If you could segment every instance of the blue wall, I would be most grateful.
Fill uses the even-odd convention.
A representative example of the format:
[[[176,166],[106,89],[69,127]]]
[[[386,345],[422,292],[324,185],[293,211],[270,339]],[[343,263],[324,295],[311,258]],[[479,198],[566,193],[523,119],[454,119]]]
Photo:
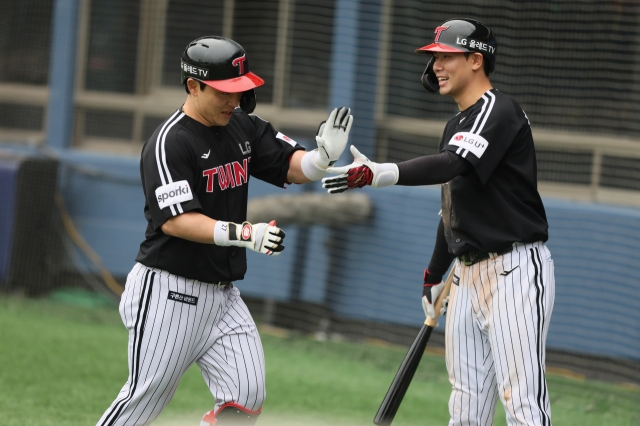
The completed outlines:
[[[549,246],[555,262],[556,300],[548,340],[549,347],[587,353],[640,359],[640,281],[637,276],[640,261],[634,255],[640,252],[640,209],[622,208],[552,199],[544,199],[550,224]],[[333,307],[337,314],[345,317],[412,325],[421,324],[424,315],[420,304],[422,272],[429,260],[434,241],[440,206],[440,190],[434,187],[393,187],[380,190],[363,189],[373,199],[375,213],[371,223],[352,226],[340,233],[345,255],[344,262],[338,273],[339,284]],[[74,176],[67,180],[64,189],[69,209],[83,235],[102,257],[108,267],[117,275],[125,275],[131,266],[144,232],[145,222],[142,216],[143,201],[139,185],[123,182],[110,182],[70,172]],[[246,294],[284,300],[288,299],[295,251],[287,250],[276,258],[248,253],[249,271],[238,287]],[[302,293],[303,300],[320,303],[324,301],[329,259],[327,240],[332,234],[326,226],[313,226],[306,262]],[[137,178],[137,159],[103,158],[93,160],[93,165],[124,177]],[[293,185],[283,190],[253,179],[249,196],[294,194],[303,190],[302,186]],[[286,228],[289,248],[296,239],[298,229],[294,226]],[[88,164],[88,159],[76,156],[70,159]]]
[[[545,199],[551,237],[548,244],[555,262],[556,300],[548,338],[549,347],[559,349],[640,360],[640,281],[637,276],[640,261],[635,257],[640,251],[640,209]],[[428,262],[434,242],[440,204],[439,189],[434,187],[392,187],[378,190],[367,188],[362,190],[372,198],[375,215],[370,222],[334,231],[324,226],[312,226],[305,264],[301,296],[303,300],[320,303],[324,302],[330,255],[327,246],[328,239],[338,237],[340,251],[344,257],[336,276],[338,285],[331,304],[336,313],[344,317],[418,326],[424,319],[420,301],[422,272]],[[80,232],[115,276],[125,276],[132,266],[146,226],[143,214],[144,203],[138,175],[138,158],[98,156],[66,150],[61,156],[60,186],[69,211]],[[236,284],[244,294],[283,300],[289,299],[298,227],[285,227],[289,249],[277,257],[266,257],[252,252],[248,253],[249,271],[243,281]],[[296,194],[305,189],[300,185],[293,185],[284,190],[253,179],[250,188],[250,196]],[[94,268],[78,253],[75,261],[88,271]],[[3,232],[1,238],[6,239],[8,234]],[[320,190],[316,182],[313,190]]]

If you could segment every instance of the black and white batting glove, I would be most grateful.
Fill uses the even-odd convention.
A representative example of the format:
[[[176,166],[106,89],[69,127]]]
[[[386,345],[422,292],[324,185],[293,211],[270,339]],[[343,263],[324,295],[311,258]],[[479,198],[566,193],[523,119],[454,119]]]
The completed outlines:
[[[261,253],[269,255],[279,255],[285,248],[282,244],[286,233],[276,226],[276,220],[267,223],[262,223],[252,224],[246,221],[241,224],[231,222],[217,221],[214,228],[214,244],[222,246],[232,246],[243,247]]]
[[[444,286],[444,284],[441,279],[439,281],[429,274],[428,269],[424,270],[422,305],[427,318],[435,319],[439,316],[443,316],[446,312],[448,304],[448,296],[444,301],[439,313],[436,316],[434,305]]]
[[[364,155],[358,151],[356,147],[352,145],[350,150],[354,157],[354,162],[350,165],[339,167],[330,167],[326,169],[328,173],[338,174],[338,176],[322,178],[323,186],[330,194],[345,192],[344,191],[370,185],[375,188],[390,186],[397,183],[399,176],[399,170],[396,164],[392,163],[376,163],[371,161]]]
[[[338,160],[345,148],[347,143],[349,134],[353,121],[353,116],[350,115],[350,108],[340,107],[333,110],[326,121],[320,124],[316,137],[318,157],[317,160],[320,165],[330,167]]]
[[[350,109],[345,107],[340,107],[333,110],[330,114],[327,120],[320,123],[316,137],[318,148],[312,151],[306,153],[301,162],[302,171],[307,178],[313,181],[319,180],[325,176],[327,167],[332,166],[338,160],[345,148],[347,143],[349,134],[353,121],[353,116],[350,115]]]

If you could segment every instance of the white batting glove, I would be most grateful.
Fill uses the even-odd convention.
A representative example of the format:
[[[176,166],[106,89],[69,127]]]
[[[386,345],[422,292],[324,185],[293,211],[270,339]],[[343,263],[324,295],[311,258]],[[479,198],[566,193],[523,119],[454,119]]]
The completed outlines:
[[[327,189],[329,194],[340,193],[350,189],[360,188],[367,185],[378,188],[394,185],[398,182],[399,172],[397,165],[393,163],[376,163],[371,161],[364,155],[358,151],[356,147],[352,145],[350,150],[354,157],[354,162],[348,166],[327,168],[327,172],[339,175],[338,176],[322,178],[323,188]]]
[[[331,111],[328,119],[320,124],[316,137],[316,141],[318,146],[317,153],[314,159],[320,166],[325,168],[334,164],[339,158],[346,146],[349,134],[353,121],[353,116],[350,115],[350,108],[340,107]]]
[[[232,246],[243,247],[261,253],[274,256],[280,254],[285,248],[282,243],[286,233],[276,226],[275,220],[268,223],[262,223],[252,224],[246,221],[241,224],[231,222],[217,221],[214,228],[214,244],[222,246]]]
[[[425,268],[424,275],[424,280],[422,302],[423,309],[427,318],[435,319],[439,316],[443,316],[447,311],[449,295],[444,300],[440,311],[436,316],[434,305],[444,286],[444,282],[441,281],[437,283],[426,283],[429,272]]]

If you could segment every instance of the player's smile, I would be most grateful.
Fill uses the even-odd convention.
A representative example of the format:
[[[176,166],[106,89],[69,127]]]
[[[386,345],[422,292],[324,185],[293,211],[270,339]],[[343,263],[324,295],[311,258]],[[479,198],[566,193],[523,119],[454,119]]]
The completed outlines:
[[[440,89],[440,94],[453,96],[455,91],[460,90],[461,77],[464,77],[464,68],[465,56],[461,53],[450,53],[434,52],[434,58],[435,60],[433,69],[438,81]]]

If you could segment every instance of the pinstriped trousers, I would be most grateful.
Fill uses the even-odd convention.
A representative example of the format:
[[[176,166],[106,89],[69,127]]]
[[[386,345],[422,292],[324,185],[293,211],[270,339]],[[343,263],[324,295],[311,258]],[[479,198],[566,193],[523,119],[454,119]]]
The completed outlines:
[[[129,274],[119,308],[122,320],[129,332],[128,349],[129,377],[115,400],[97,424],[101,426],[148,425],[157,417],[173,396],[182,376],[193,363],[197,364],[214,398],[215,409],[226,403],[232,402],[253,411],[259,410],[266,396],[265,385],[264,353],[256,326],[236,287],[210,284],[177,276],[161,270],[147,267],[137,263]]]
[[[515,243],[512,252],[495,256],[467,267],[457,259],[454,268],[454,279],[450,295],[445,334],[447,367],[452,388],[449,404],[450,426],[458,425],[481,426],[492,424],[498,396],[504,406],[508,425],[551,425],[550,405],[545,376],[545,344],[554,301],[555,286],[553,261],[545,243],[540,242],[528,244]]]

